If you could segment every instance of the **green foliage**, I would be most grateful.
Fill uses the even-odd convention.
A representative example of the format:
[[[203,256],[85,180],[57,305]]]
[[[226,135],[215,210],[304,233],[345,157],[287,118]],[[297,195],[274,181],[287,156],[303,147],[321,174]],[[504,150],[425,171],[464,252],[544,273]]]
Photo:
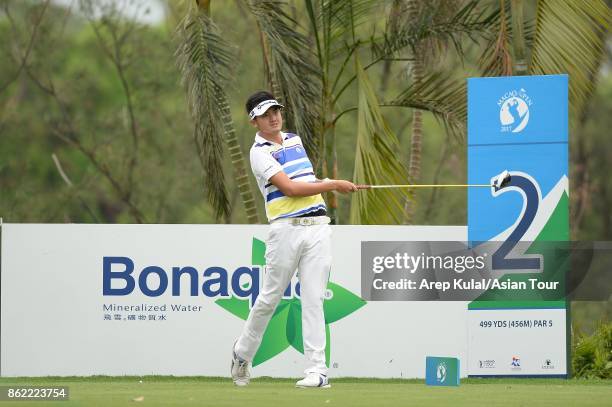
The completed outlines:
[[[399,148],[398,141],[383,116],[371,84],[364,70],[357,60],[356,65],[359,89],[357,133],[357,144],[354,175],[353,180],[359,184],[379,185],[404,183],[407,177],[406,170],[396,152]],[[401,215],[403,211],[403,199],[407,197],[405,189],[384,189],[380,190],[369,190],[352,195],[350,221],[355,224],[397,224],[401,222]]]
[[[313,160],[316,167],[317,150],[320,144],[320,134],[317,128],[321,99],[321,81],[320,68],[315,61],[315,53],[309,48],[308,38],[296,28],[300,25],[285,10],[284,3],[276,0],[258,0],[249,2],[249,6],[257,22],[257,26],[265,40],[263,45],[266,58],[264,62],[268,67],[269,87],[279,97],[286,106],[285,115],[286,125],[302,137],[309,155]]]
[[[303,1],[254,0],[233,2],[211,1],[210,16],[220,30],[210,29],[210,54],[193,55],[220,64],[206,77],[210,96],[186,99],[175,52],[181,41],[173,33],[194,1],[167,1],[169,16],[158,25],[142,25],[110,9],[105,18],[88,18],[73,8],[71,12],[53,2],[33,0],[4,0],[0,2],[0,162],[0,217],[12,222],[102,222],[213,223],[221,213],[228,222],[244,223],[249,219],[239,202],[244,186],[239,183],[227,146],[194,137],[193,109],[216,108],[210,97],[214,82],[223,89],[228,110],[232,117],[238,150],[247,153],[254,134],[244,112],[244,100],[255,89],[280,87],[288,105],[296,106],[286,119],[287,130],[300,132],[304,139],[311,139],[310,152],[326,163],[329,177],[336,161],[338,178],[406,183],[404,168],[409,158],[411,112],[414,107],[424,111],[421,183],[464,183],[466,175],[465,140],[465,77],[507,72],[512,63],[512,12],[509,1],[419,1],[419,18],[412,22],[404,12],[394,30],[386,29],[392,3],[371,0]],[[569,69],[573,109],[585,106],[572,134],[572,219],[580,238],[612,239],[612,185],[608,175],[612,148],[607,139],[612,88],[609,59],[598,59],[604,49],[595,42],[608,37],[609,11],[602,1],[524,1],[526,47],[532,73],[552,73]],[[415,193],[414,224],[465,224],[465,191],[421,191]],[[348,223],[352,204],[364,217],[353,222],[396,222],[397,218],[387,213],[386,220],[377,219],[381,208],[363,198],[372,192],[360,192],[361,198],[340,196],[338,212],[341,221]],[[413,45],[424,42],[435,58],[425,58],[425,74],[419,86],[411,82],[410,69]],[[363,98],[364,82],[360,83],[354,59],[358,59],[370,87],[368,99]],[[225,141],[228,127],[200,122]],[[357,108],[365,99],[376,114]],[[254,197],[261,216],[264,206],[258,196]],[[247,167],[244,173],[252,189],[254,184]],[[386,207],[399,211],[394,197]],[[266,62],[275,76],[267,77]],[[219,185],[209,183],[210,179],[222,180]],[[391,150],[394,162],[385,160]],[[384,168],[393,174],[377,174]],[[199,158],[208,157],[204,167]],[[27,54],[23,70],[18,69]]]
[[[570,107],[575,118],[581,114],[588,99],[592,94],[594,87],[593,79],[597,74],[603,54],[603,39],[607,32],[612,15],[608,6],[603,0],[540,0],[538,4],[531,64],[529,73],[537,75],[546,74],[566,73],[570,76],[569,91]]]
[[[465,140],[467,134],[466,130],[467,116],[467,99],[466,84],[462,81],[458,81],[442,72],[432,72],[417,85],[411,85],[391,102],[392,105],[400,107],[408,107],[425,110],[433,114],[436,119],[445,126],[446,132],[460,140]]]
[[[572,370],[575,377],[580,378],[590,378],[612,379],[612,322],[606,323],[601,323],[594,333],[589,336],[579,333],[575,333],[573,337],[572,350]]]
[[[181,41],[176,53],[177,61],[183,77],[183,83],[187,89],[187,99],[195,123],[194,136],[202,166],[205,172],[205,181],[209,201],[216,211],[216,218],[228,218],[230,214],[230,206],[222,163],[223,159],[223,141],[225,121],[222,104],[226,103],[225,88],[229,82],[233,55],[229,44],[225,41],[217,27],[208,15],[193,8],[179,25],[178,34]]]

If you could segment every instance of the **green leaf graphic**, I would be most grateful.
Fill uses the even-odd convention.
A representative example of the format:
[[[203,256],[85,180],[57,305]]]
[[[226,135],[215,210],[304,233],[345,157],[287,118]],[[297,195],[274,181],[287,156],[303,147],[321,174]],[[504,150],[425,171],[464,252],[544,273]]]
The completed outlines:
[[[290,345],[287,339],[285,331],[290,308],[290,304],[286,302],[278,305],[277,309],[270,321],[265,332],[260,346],[252,362],[254,367],[260,364],[282,352]]]
[[[290,307],[289,316],[287,322],[286,333],[288,342],[299,352],[303,354],[304,350],[303,349],[302,324],[302,317],[301,306],[299,301],[295,301]]]
[[[264,333],[261,344],[251,365],[256,366],[272,358],[282,352],[290,346],[303,354],[302,317],[301,301],[297,298],[281,299]],[[330,331],[329,324],[345,317],[367,303],[356,295],[336,284],[329,282],[327,288],[333,292],[332,298],[324,301],[325,325],[327,342],[325,351],[327,367],[330,363]],[[230,299],[224,298],[214,302],[242,320],[247,320],[250,310],[250,304],[248,299],[240,299],[235,297]],[[252,244],[252,265],[265,266],[265,243],[253,237]],[[248,284],[243,287],[247,288]]]
[[[326,347],[325,351],[326,361],[326,365],[329,369],[330,363],[331,348],[330,331],[329,324],[326,323],[325,327],[326,331]]]
[[[332,323],[345,317],[365,305],[366,301],[362,299],[348,290],[336,284],[329,282],[328,285],[328,289],[332,291],[333,294],[332,298],[324,301],[324,306],[325,320],[327,324]]]
[[[228,311],[243,320],[247,319],[250,311],[248,299],[241,299],[235,297],[228,299],[219,299],[214,302]]]
[[[265,253],[266,248],[265,246],[265,242],[253,237],[252,244],[252,265],[258,265],[262,266],[266,264],[265,261]]]

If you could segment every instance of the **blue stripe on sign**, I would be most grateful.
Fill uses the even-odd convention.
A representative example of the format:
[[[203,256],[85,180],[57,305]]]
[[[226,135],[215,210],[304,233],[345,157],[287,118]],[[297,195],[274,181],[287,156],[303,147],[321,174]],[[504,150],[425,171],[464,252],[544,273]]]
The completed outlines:
[[[313,212],[319,209],[326,209],[326,208],[325,204],[321,204],[319,205],[313,206],[296,212],[284,215],[278,217],[278,219],[283,218],[289,217],[293,217],[297,215],[304,214],[309,212]]]
[[[313,176],[316,175],[312,172],[308,172],[304,173],[292,176],[290,179],[293,179],[306,176],[313,175]],[[263,187],[266,188],[267,188],[273,185],[272,183],[268,183]]]
[[[284,167],[284,172],[288,174],[289,175],[297,171],[304,169],[310,169],[312,172],[312,166],[310,162],[309,161],[305,161],[297,164],[291,165],[285,168]]]
[[[268,194],[266,197],[266,202],[268,202],[274,199],[286,196],[279,190],[278,190]]]
[[[468,144],[468,147],[474,147],[493,146],[497,147],[498,146],[507,146],[512,145],[510,146],[519,145],[533,145],[540,144],[538,145],[557,144],[568,144],[568,142],[566,141],[552,141],[550,142],[528,142],[504,143],[472,144]]]

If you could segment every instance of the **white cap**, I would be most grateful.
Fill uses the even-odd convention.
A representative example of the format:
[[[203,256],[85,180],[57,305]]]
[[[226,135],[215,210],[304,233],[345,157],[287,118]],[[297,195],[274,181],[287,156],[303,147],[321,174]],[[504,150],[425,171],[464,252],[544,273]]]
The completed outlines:
[[[261,102],[256,106],[249,112],[249,117],[251,120],[258,116],[262,115],[263,114],[271,107],[275,106],[284,107],[284,106],[274,99],[269,99]]]

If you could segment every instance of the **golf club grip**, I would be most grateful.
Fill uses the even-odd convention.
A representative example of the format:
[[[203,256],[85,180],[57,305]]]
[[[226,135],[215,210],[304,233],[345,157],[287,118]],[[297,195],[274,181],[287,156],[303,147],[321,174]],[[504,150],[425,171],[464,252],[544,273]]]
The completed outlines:
[[[367,189],[371,189],[371,185],[356,184],[357,189],[360,190]]]

